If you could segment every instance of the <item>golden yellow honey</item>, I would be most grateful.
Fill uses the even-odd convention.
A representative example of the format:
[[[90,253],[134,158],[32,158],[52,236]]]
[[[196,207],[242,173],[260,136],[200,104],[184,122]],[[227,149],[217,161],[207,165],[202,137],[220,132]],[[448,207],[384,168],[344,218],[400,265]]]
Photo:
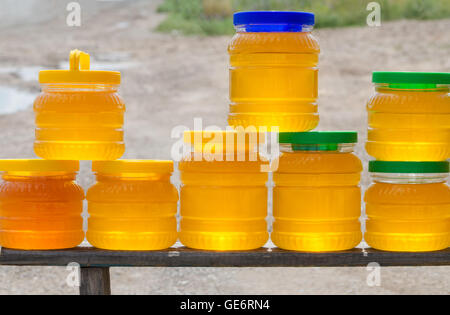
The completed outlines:
[[[119,158],[123,155],[125,148],[123,136],[123,131],[125,104],[117,92],[120,82],[120,73],[111,71],[95,71],[89,70],[89,55],[76,50],[71,52],[70,61],[71,70],[51,70],[41,71],[39,79],[43,91],[36,99],[34,103],[36,130],[34,149],[36,155],[44,159],[61,160],[114,160]]]
[[[9,248],[27,250],[51,250],[71,248],[80,244],[84,238],[82,213],[83,209],[84,192],[82,188],[75,183],[76,173],[79,167],[76,161],[15,160],[0,160],[0,169],[3,173],[0,185],[0,246]]]
[[[343,134],[348,138],[339,139],[338,133],[309,132],[311,133],[290,133],[280,134],[281,150],[278,169],[273,176],[275,186],[273,192],[273,214],[275,220],[271,237],[274,244],[282,249],[314,252],[337,251],[351,249],[358,245],[362,239],[361,227],[359,220],[361,213],[361,192],[359,184],[362,167],[361,161],[352,152],[352,141],[356,141],[356,132]],[[350,141],[344,144],[338,141]]]
[[[450,79],[450,73],[391,73],[374,73],[374,81],[376,81],[376,92],[369,100],[367,105],[369,128],[366,147],[368,154],[378,160],[389,161],[442,161],[450,158],[450,97],[449,93]]]
[[[268,174],[261,171],[261,166],[265,163],[256,153],[255,160],[250,160],[252,146],[244,145],[242,151],[237,150],[236,142],[230,144],[227,140],[226,132],[215,131],[211,133],[201,132],[186,132],[185,141],[192,149],[179,164],[182,184],[180,192],[180,213],[181,217],[179,238],[182,244],[191,248],[207,250],[247,250],[259,248],[265,244],[268,239],[266,219],[267,215],[267,199],[268,191],[266,185]],[[238,161],[237,156],[240,152],[246,156],[244,161]],[[205,152],[208,146],[208,153],[214,153],[216,159],[210,159]],[[236,140],[238,136],[233,132],[228,132],[232,139]],[[236,151],[226,153],[228,148]],[[194,140],[198,135],[200,142]]]
[[[444,249],[450,246],[450,189],[446,182],[448,171],[448,162],[440,162],[443,167],[439,170],[427,170],[427,162],[409,162],[419,166],[413,166],[416,170],[404,170],[411,165],[406,162],[397,162],[389,171],[372,169],[372,175],[374,182],[365,193],[366,212],[367,218],[365,240],[373,248],[389,251],[410,252],[434,251]]]
[[[236,23],[240,23],[235,16],[235,22],[237,32],[230,44],[228,50],[230,57],[230,108],[228,120],[229,126],[245,126],[266,127],[269,132],[275,126],[281,131],[307,131],[315,128],[319,121],[317,101],[318,91],[318,61],[320,49],[318,42],[311,32],[314,23],[313,19],[303,24],[287,24],[289,20],[301,21],[303,12],[249,12],[256,15],[249,17],[254,23],[240,25]],[[273,15],[267,20],[263,15]]]
[[[170,181],[173,165],[173,161],[135,160],[118,160],[116,161],[99,161],[93,162],[93,169],[97,177],[97,183],[88,190],[87,194],[89,218],[87,236],[88,241],[95,247],[112,250],[159,250],[169,248],[177,241],[177,224],[176,220],[178,193],[175,187]]]

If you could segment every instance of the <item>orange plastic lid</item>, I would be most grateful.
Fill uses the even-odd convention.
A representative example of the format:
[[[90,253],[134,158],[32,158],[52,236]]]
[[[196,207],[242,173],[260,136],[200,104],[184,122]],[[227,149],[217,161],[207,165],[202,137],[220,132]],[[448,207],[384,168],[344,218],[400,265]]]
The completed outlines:
[[[213,153],[220,151],[225,152],[249,151],[250,149],[254,149],[260,144],[265,143],[265,137],[263,134],[256,132],[235,131],[229,130],[225,131],[219,130],[214,130],[212,131],[186,131],[184,134],[184,143],[192,145],[195,152],[202,152],[207,151]]]
[[[39,72],[39,83],[65,83],[98,84],[113,84],[118,85],[121,81],[121,76],[120,72],[114,71],[98,71],[90,70],[90,57],[87,53],[77,50],[70,51],[70,70],[44,70]]]
[[[7,172],[67,172],[77,172],[79,169],[79,161],[70,161],[66,160],[62,161],[56,160],[25,159],[9,159],[7,160],[0,160],[0,171]]]
[[[173,161],[165,160],[117,160],[113,161],[92,161],[92,171],[94,172],[106,174],[135,173],[170,173],[174,171]]]

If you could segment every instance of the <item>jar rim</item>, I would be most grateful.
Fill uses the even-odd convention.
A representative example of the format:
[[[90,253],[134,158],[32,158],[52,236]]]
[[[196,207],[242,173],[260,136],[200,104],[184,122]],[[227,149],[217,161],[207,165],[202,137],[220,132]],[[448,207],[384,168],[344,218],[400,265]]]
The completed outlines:
[[[5,172],[29,172],[44,173],[61,172],[74,173],[79,171],[79,161],[67,160],[52,160],[30,159],[4,159],[0,161],[0,171]]]
[[[173,172],[174,168],[173,161],[165,160],[146,160],[131,159],[127,160],[103,161],[92,161],[92,171],[101,174],[110,174],[112,175],[117,174],[128,173],[132,174],[141,173],[147,173],[169,174]]]
[[[281,143],[280,146],[280,150],[283,152],[326,152],[333,153],[331,152],[348,153],[352,153],[354,150],[355,143],[336,143],[326,144],[322,143],[318,144],[295,144],[287,143],[289,144]]]
[[[424,184],[445,183],[448,177],[448,173],[377,173],[371,172],[370,175],[371,179],[375,182],[391,184]]]

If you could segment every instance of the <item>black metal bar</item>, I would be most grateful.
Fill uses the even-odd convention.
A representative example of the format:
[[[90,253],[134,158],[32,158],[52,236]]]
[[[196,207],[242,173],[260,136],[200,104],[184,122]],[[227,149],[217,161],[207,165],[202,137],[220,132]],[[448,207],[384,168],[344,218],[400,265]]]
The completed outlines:
[[[48,251],[27,251],[7,249],[3,248],[0,257],[0,265],[53,266],[65,266],[71,262],[77,262],[82,267],[343,267],[366,266],[372,262],[376,262],[383,266],[439,266],[450,265],[450,248],[442,251],[414,253],[387,252],[370,249],[355,249],[348,251],[324,253],[312,253],[287,251],[275,248],[271,249],[266,248],[250,251],[217,252],[193,250],[182,247],[159,251],[111,251],[101,250],[90,247],[80,247],[76,249]]]
[[[80,295],[111,295],[110,275],[109,268],[107,267],[100,268],[96,267],[81,267],[80,291]]]

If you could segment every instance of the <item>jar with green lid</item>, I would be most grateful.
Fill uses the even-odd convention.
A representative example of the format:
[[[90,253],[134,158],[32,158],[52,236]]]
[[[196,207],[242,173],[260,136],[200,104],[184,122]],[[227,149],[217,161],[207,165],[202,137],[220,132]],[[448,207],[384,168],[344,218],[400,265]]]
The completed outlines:
[[[281,248],[291,250],[320,252],[345,250],[353,248],[360,243],[362,236],[359,219],[361,214],[361,193],[359,185],[362,164],[358,157],[353,154],[353,148],[357,140],[357,132],[320,132],[280,133],[279,138],[281,154],[277,171],[274,172],[273,213],[275,220],[271,237],[274,244]]]
[[[448,161],[434,162],[402,162],[370,161],[368,167],[374,182],[365,193],[366,213],[368,218],[366,226],[365,240],[373,248],[389,251],[416,252],[441,250],[450,246],[450,189],[446,182],[449,170],[449,165]]]
[[[450,78],[450,73],[397,72],[373,72],[373,80],[375,87],[375,93],[369,100],[367,105],[369,128],[366,147],[368,154],[378,160],[389,161],[442,161],[450,158],[450,98],[449,94]]]

